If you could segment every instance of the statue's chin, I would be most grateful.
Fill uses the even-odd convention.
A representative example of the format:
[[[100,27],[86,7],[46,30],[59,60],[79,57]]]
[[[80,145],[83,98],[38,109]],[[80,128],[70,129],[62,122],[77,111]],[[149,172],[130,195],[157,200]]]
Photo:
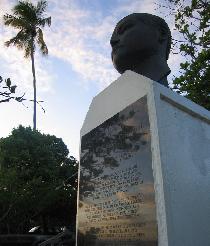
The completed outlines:
[[[112,61],[115,68],[120,74],[124,73],[127,70],[135,71],[136,69],[134,68],[138,67],[139,61],[144,60],[146,56],[147,57],[148,57],[147,53],[145,56],[144,52],[137,50],[133,50],[133,51],[129,53],[124,51],[125,50],[120,50],[118,53],[114,54],[112,54]]]
[[[114,57],[114,59],[112,61],[115,68],[121,75],[123,73],[127,70],[132,70],[131,63],[126,62],[126,60],[127,59],[117,59],[117,57]],[[123,62],[124,60],[125,62]]]
[[[114,65],[115,69],[121,74],[123,73],[127,70],[131,70],[131,69],[118,66],[117,67],[115,63]]]
[[[135,66],[134,65],[132,66],[131,64],[113,63],[114,66],[117,71],[121,74],[125,72],[127,70],[135,71]]]

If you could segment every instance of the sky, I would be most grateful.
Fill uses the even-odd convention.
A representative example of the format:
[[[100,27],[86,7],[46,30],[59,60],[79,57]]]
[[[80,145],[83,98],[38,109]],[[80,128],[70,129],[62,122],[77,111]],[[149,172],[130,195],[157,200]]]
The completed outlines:
[[[80,130],[92,99],[101,91],[121,75],[113,68],[111,57],[111,48],[109,43],[112,32],[118,21],[125,16],[134,12],[151,13],[159,16],[165,19],[171,29],[173,38],[177,36],[174,26],[173,19],[164,8],[158,9],[158,4],[164,4],[163,0],[53,0],[48,0],[48,5],[46,16],[52,16],[52,22],[51,27],[44,28],[44,38],[49,50],[49,54],[46,58],[40,54],[38,48],[35,54],[35,62],[37,82],[37,100],[43,100],[42,105],[46,111],[45,114],[39,105],[37,108],[37,128],[40,132],[62,138],[69,150],[71,155],[78,159],[79,155]],[[25,98],[33,99],[33,94],[31,64],[30,59],[24,59],[23,52],[14,47],[5,47],[4,42],[10,39],[18,32],[13,29],[3,26],[2,16],[6,13],[11,13],[11,9],[18,2],[15,0],[0,0],[0,75],[4,78],[10,77],[13,84],[17,85],[17,94],[21,95],[26,92]],[[32,102],[26,102],[24,104],[12,102],[0,104],[0,137],[7,137],[11,132],[13,128],[17,128],[20,124],[24,126],[32,126],[33,114],[33,106]],[[180,54],[176,55],[171,53],[168,63],[172,71],[169,77],[169,83],[179,72],[179,64],[182,59]],[[31,0],[34,4],[38,1]]]

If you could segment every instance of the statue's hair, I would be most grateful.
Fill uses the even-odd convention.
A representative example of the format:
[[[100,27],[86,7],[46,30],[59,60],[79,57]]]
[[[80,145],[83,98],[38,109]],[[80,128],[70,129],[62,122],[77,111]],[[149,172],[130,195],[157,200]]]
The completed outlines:
[[[130,15],[135,15],[137,18],[138,19],[147,24],[151,24],[149,25],[155,26],[161,30],[159,31],[165,32],[167,36],[167,40],[166,55],[166,59],[168,60],[171,47],[172,40],[171,33],[170,29],[169,29],[168,25],[165,21],[165,20],[155,15],[150,14],[146,13],[134,13]]]

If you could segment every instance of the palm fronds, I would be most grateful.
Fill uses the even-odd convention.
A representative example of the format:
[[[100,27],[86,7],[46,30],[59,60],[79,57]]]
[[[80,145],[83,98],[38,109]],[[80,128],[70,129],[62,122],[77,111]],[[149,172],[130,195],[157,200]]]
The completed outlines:
[[[46,17],[48,18],[38,19],[38,24],[43,27],[46,25],[51,26],[51,17]]]
[[[37,30],[37,42],[39,45],[41,51],[43,55],[47,55],[48,53],[48,49],[46,44],[43,38],[43,33],[41,29],[39,27]]]
[[[42,0],[38,2],[36,8],[36,12],[38,16],[40,16],[45,12],[47,5],[47,1],[43,0]]]
[[[41,29],[46,25],[51,26],[51,17],[44,17],[43,14],[46,9],[47,5],[47,1],[43,0],[39,0],[37,5],[33,5],[30,1],[19,1],[17,5],[13,9],[13,15],[9,14],[5,14],[3,18],[4,24],[20,30],[17,35],[9,40],[10,41],[5,42],[5,45],[8,46],[12,45],[17,46],[18,49],[25,49],[25,57],[29,57],[32,52],[34,52],[36,43],[38,45],[42,54],[47,55],[48,51],[45,41],[44,43],[43,33]],[[29,50],[31,46],[31,52]]]
[[[11,26],[17,29],[28,28],[29,28],[29,24],[28,23],[24,18],[18,17],[11,15],[7,14],[3,16],[4,24],[8,26]]]

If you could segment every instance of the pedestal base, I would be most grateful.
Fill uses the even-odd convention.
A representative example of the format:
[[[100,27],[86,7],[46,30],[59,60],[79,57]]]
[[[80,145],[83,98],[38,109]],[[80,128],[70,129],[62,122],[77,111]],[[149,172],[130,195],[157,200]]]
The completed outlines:
[[[81,149],[77,225],[77,246],[95,245],[118,246],[156,245],[163,246],[210,246],[209,224],[210,218],[210,198],[209,194],[210,186],[210,112],[182,97],[161,85],[131,71],[127,71],[116,81],[94,98],[81,130]]]

